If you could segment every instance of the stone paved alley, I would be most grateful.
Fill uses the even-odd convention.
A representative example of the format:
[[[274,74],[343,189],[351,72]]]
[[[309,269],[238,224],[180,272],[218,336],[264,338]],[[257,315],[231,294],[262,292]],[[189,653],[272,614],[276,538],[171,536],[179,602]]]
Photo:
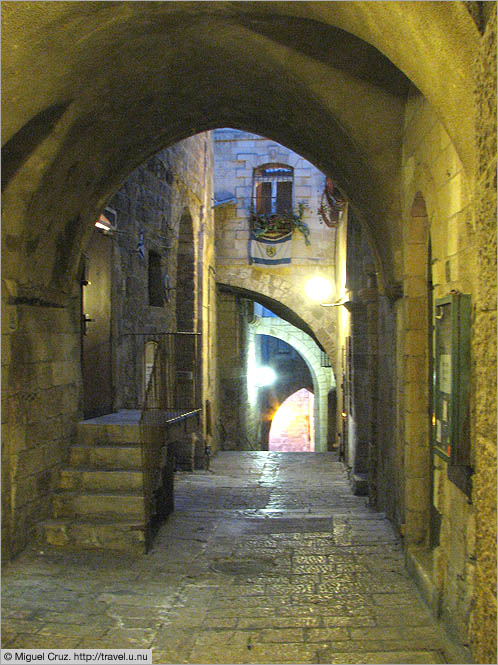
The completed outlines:
[[[367,508],[365,498],[352,496],[344,470],[333,453],[222,452],[212,461],[211,470],[176,474],[176,511],[161,528],[152,550],[147,556],[92,553],[64,554],[30,549],[4,568],[2,646],[14,648],[153,648],[154,663],[426,663],[463,662],[426,610],[404,569],[402,549],[385,518]]]

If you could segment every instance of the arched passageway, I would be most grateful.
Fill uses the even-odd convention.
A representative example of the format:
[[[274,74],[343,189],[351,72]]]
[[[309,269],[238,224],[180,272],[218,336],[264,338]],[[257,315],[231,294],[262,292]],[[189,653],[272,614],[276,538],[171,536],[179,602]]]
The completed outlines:
[[[332,368],[322,366],[323,353],[316,343],[307,335],[287,322],[280,319],[258,317],[251,325],[251,329],[258,335],[270,335],[282,340],[296,349],[305,361],[310,371],[313,382],[314,404],[313,412],[314,416],[314,422],[313,426],[315,439],[315,451],[325,451],[332,448],[335,443],[329,424],[328,394],[331,388],[335,386],[335,379]],[[335,411],[330,416],[334,422],[336,415]]]
[[[3,123],[3,281],[7,390],[4,423],[9,432],[3,457],[4,541],[8,557],[22,549],[39,516],[48,516],[52,478],[67,454],[67,441],[74,437],[81,399],[78,302],[81,253],[104,206],[132,170],[158,150],[205,129],[228,126],[255,131],[286,144],[335,177],[372,248],[373,264],[360,267],[361,279],[344,287],[336,306],[350,310],[352,322],[337,314],[337,335],[354,340],[340,348],[342,385],[362,388],[368,427],[360,468],[368,467],[370,497],[390,515],[412,552],[428,548],[423,522],[428,497],[427,426],[419,428],[418,410],[425,401],[427,379],[416,360],[422,358],[415,299],[425,287],[418,253],[403,236],[415,192],[424,191],[430,220],[434,279],[448,297],[453,291],[472,296],[476,320],[471,331],[471,458],[474,483],[469,497],[447,473],[441,474],[445,499],[439,548],[432,567],[423,569],[424,557],[414,558],[413,571],[432,583],[427,594],[435,609],[472,647],[475,659],[490,662],[496,657],[494,604],[495,555],[496,427],[487,407],[495,375],[490,345],[495,336],[496,231],[495,158],[496,5],[453,2],[392,3],[49,3],[3,3]],[[319,342],[330,334],[324,313],[316,309],[312,328]],[[348,366],[348,350],[356,341],[369,340],[360,351],[362,367]],[[195,214],[201,224],[211,203],[208,196],[197,201]],[[347,420],[351,418],[347,394],[337,394]],[[392,501],[392,483],[397,495],[410,499],[404,504]],[[246,286],[261,277],[244,271]],[[359,377],[364,370],[372,380],[362,386]],[[95,48],[96,35],[105,48]]]
[[[278,452],[313,452],[315,448],[314,407],[314,395],[307,389],[303,388],[287,398],[279,407],[273,417],[269,435],[269,451]]]
[[[81,242],[105,202],[129,173],[153,152],[193,133],[218,126],[246,127],[275,138],[311,159],[322,170],[333,173],[373,234],[382,280],[392,289],[392,247],[380,219],[390,216],[388,162],[395,168],[398,154],[395,142],[400,140],[404,99],[410,79],[428,97],[450,129],[467,169],[474,163],[469,136],[474,114],[469,100],[471,51],[479,36],[465,8],[455,3],[426,3],[421,7],[375,6],[370,3],[299,6],[263,5],[249,9],[224,5],[196,5],[193,14],[181,6],[163,3],[141,7],[123,4],[99,5],[99,11],[90,15],[85,4],[58,3],[40,14],[36,5],[9,4],[4,9],[4,41],[10,57],[4,64],[4,95],[9,102],[5,115],[5,209],[11,234],[18,237],[23,218],[51,219],[31,238],[29,263],[18,263],[21,283],[35,264],[41,283],[67,285]],[[126,44],[127,57],[115,59],[112,47],[97,55],[86,47],[86,40],[97,29],[109,45]],[[438,63],[444,62],[447,81],[454,72],[454,85],[442,85],[431,54],[433,34],[438,36]],[[417,47],[409,32],[429,23],[433,33],[424,37],[425,49]],[[163,39],[177,23],[184,26],[181,40],[168,38],[169,50],[164,52]],[[17,201],[34,193],[28,207],[9,209],[10,192]],[[65,52],[64,64],[52,59],[54,51],[45,45],[54,44]],[[293,99],[295,122],[285,123],[287,99]],[[328,80],[318,91],[312,82],[318,78]],[[19,86],[16,70],[30,77]],[[455,51],[452,47],[456,35],[464,46]],[[224,62],[231,61],[231,76],[227,80]],[[70,174],[73,194],[68,198],[66,184]],[[23,241],[24,246],[36,227],[31,224]],[[376,127],[375,142],[370,141],[369,127]],[[85,160],[75,159],[71,151],[87,155]],[[41,158],[44,175],[35,176]],[[355,115],[354,108],[362,108],[367,117]],[[54,255],[54,263],[36,259]],[[110,76],[94,77],[96,68]],[[397,53],[392,44],[403,44],[403,50]],[[174,62],[183,62],[183,69],[176,69]],[[51,215],[45,206],[52,200]],[[218,35],[213,49],[212,34]]]

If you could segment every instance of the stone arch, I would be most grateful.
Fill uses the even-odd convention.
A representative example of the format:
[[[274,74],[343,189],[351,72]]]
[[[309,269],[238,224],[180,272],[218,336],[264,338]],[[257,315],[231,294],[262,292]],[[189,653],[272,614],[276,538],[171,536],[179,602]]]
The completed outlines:
[[[306,388],[301,388],[290,395],[282,402],[275,413],[270,427],[268,447],[269,451],[294,452],[316,452],[316,439],[313,420],[309,416],[310,412],[314,407],[314,394]],[[280,438],[281,433],[291,433],[291,440],[285,439],[283,443]],[[307,438],[308,442],[303,445],[303,438]],[[303,423],[307,421],[307,427],[303,427]],[[296,410],[300,417],[296,417]],[[282,442],[285,447],[280,447]]]
[[[315,397],[315,451],[327,451],[328,407],[328,392],[335,384],[335,379],[331,368],[325,368],[321,366],[321,352],[316,343],[304,332],[297,329],[289,323],[280,319],[255,317],[254,322],[250,326],[254,335],[268,335],[283,340],[295,349],[301,355],[309,369],[312,377]]]
[[[335,376],[336,341],[335,337],[336,325],[336,308],[323,308],[318,304],[312,302],[305,296],[304,285],[301,293],[297,292],[294,286],[281,275],[271,275],[258,269],[246,266],[238,266],[234,267],[220,266],[217,271],[217,283],[244,290],[257,301],[257,293],[283,304],[289,310],[293,312],[306,324],[308,334],[312,335],[325,351],[330,358]]]
[[[410,78],[437,110],[470,173],[473,167],[475,148],[471,139],[474,127],[472,65],[480,34],[466,8],[458,3],[355,3],[306,5],[305,14],[300,5],[239,5],[203,3],[192,12],[181,3],[149,3],[139,8],[125,3],[98,3],[90,14],[85,3],[58,3],[40,14],[39,3],[12,3],[5,7],[3,29],[6,57],[3,68],[5,141],[4,169],[9,177],[3,201],[8,250],[14,254],[10,277],[45,299],[71,289],[81,247],[96,216],[130,172],[158,150],[199,131],[228,125],[273,137],[333,176],[370,233],[384,288],[393,287],[393,249],[389,232],[396,198],[388,173],[396,172],[399,154],[395,146],[401,135],[404,95]],[[104,54],[92,52],[95,33],[109,46]],[[292,124],[285,119],[289,99],[294,105]],[[116,60],[114,53],[126,44],[127,58]],[[184,63],[181,81],[177,78],[177,61]],[[434,66],[434,43],[438,43],[438,66]],[[317,90],[317,76],[328,82]],[[226,76],[225,62],[231,61],[230,77]],[[377,127],[373,142],[370,127]]]

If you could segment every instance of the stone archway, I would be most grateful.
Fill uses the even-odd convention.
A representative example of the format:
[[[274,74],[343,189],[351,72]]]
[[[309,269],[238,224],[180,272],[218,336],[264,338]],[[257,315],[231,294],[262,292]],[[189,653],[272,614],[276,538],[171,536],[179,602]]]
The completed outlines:
[[[321,366],[321,352],[316,343],[304,332],[297,329],[289,323],[281,319],[256,317],[250,325],[251,332],[256,335],[267,335],[275,337],[284,341],[297,350],[305,361],[310,371],[313,381],[315,400],[314,418],[315,422],[315,451],[326,451],[328,440],[328,391],[335,386],[335,378],[332,370]]]
[[[318,304],[311,302],[304,294],[304,284],[301,292],[297,291],[294,285],[282,276],[277,274],[271,275],[266,272],[247,266],[238,266],[234,267],[220,266],[217,270],[217,282],[246,292],[257,300],[256,293],[283,304],[290,311],[295,313],[306,325],[308,334],[314,335],[316,340],[324,348],[332,363],[333,368],[335,364],[336,350],[335,332],[336,328],[336,313],[335,308],[323,308]]]
[[[332,172],[371,234],[384,289],[393,289],[393,242],[388,228],[396,216],[392,176],[398,165],[397,141],[401,140],[403,105],[408,83],[404,71],[439,112],[470,171],[474,162],[472,87],[472,61],[479,34],[465,6],[458,3],[383,4],[367,2],[314,5],[199,3],[190,11],[185,3],[148,3],[139,7],[128,3],[97,3],[89,13],[87,3],[31,3],[8,3],[3,9],[3,36],[7,57],[3,63],[4,111],[4,210],[8,252],[14,255],[9,276],[22,288],[37,291],[37,297],[53,302],[59,290],[70,291],[80,249],[98,213],[126,176],[154,152],[194,133],[218,126],[244,127],[272,137],[310,159],[321,171]],[[96,33],[108,47],[97,54],[92,46]],[[287,122],[288,100],[293,99],[293,124]],[[438,66],[434,67],[433,44],[438,43]],[[122,45],[126,44],[126,58],[115,59]],[[231,61],[231,77],[226,76],[225,62]],[[328,83],[317,90],[316,77]],[[421,31],[418,40],[411,39],[412,31]],[[175,64],[183,62],[180,80]],[[371,127],[377,128],[372,142]]]
[[[481,213],[477,225],[479,249],[472,247],[471,262],[478,256],[476,296],[478,331],[474,341],[476,384],[484,394],[495,381],[494,361],[485,355],[495,333],[496,227],[494,178],[496,161],[495,75],[496,33],[494,24],[481,41],[487,24],[473,21],[468,7],[496,16],[496,3],[429,2],[253,3],[77,3],[15,2],[2,5],[5,54],[3,65],[4,121],[3,271],[8,355],[29,362],[43,354],[55,362],[68,359],[50,355],[57,346],[44,330],[74,336],[71,300],[82,246],[99,212],[129,173],[157,150],[204,129],[230,125],[270,136],[311,160],[322,171],[332,173],[372,237],[383,293],[395,294],[403,263],[400,190],[400,156],[411,148],[403,139],[408,78],[430,103],[449,134],[477,197],[468,207]],[[474,508],[479,518],[476,592],[467,606],[479,609],[471,618],[475,652],[496,658],[496,627],[491,616],[494,602],[487,581],[495,577],[493,527],[482,537],[495,515],[496,424],[486,412],[475,414],[477,477]],[[38,459],[25,450],[34,437],[29,418],[60,400],[69,412],[77,412],[77,390],[50,385],[51,396],[33,400],[33,386],[23,383],[13,361],[9,375],[8,407],[20,394],[27,419],[20,423],[14,407],[7,412],[9,439],[5,444],[6,456],[30,470]],[[58,463],[66,430],[50,440],[42,457]],[[428,134],[425,119],[419,116],[413,136],[416,143]],[[17,514],[16,535],[32,525],[24,513]],[[405,424],[402,418],[398,453],[403,463]],[[454,199],[444,190],[443,212],[450,213]],[[317,315],[312,329],[327,331],[328,323]],[[6,494],[14,493],[9,469],[6,474]],[[70,383],[78,381],[68,369]],[[96,38],[105,48],[95,49]]]

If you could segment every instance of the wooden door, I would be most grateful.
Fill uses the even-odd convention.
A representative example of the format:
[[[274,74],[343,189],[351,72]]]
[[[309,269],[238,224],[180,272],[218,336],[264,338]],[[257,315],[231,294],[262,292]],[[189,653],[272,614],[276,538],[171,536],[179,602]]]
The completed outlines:
[[[82,360],[84,416],[89,418],[112,412],[113,402],[111,348],[111,282],[112,238],[94,228],[86,254],[86,265],[85,278],[82,282]]]

